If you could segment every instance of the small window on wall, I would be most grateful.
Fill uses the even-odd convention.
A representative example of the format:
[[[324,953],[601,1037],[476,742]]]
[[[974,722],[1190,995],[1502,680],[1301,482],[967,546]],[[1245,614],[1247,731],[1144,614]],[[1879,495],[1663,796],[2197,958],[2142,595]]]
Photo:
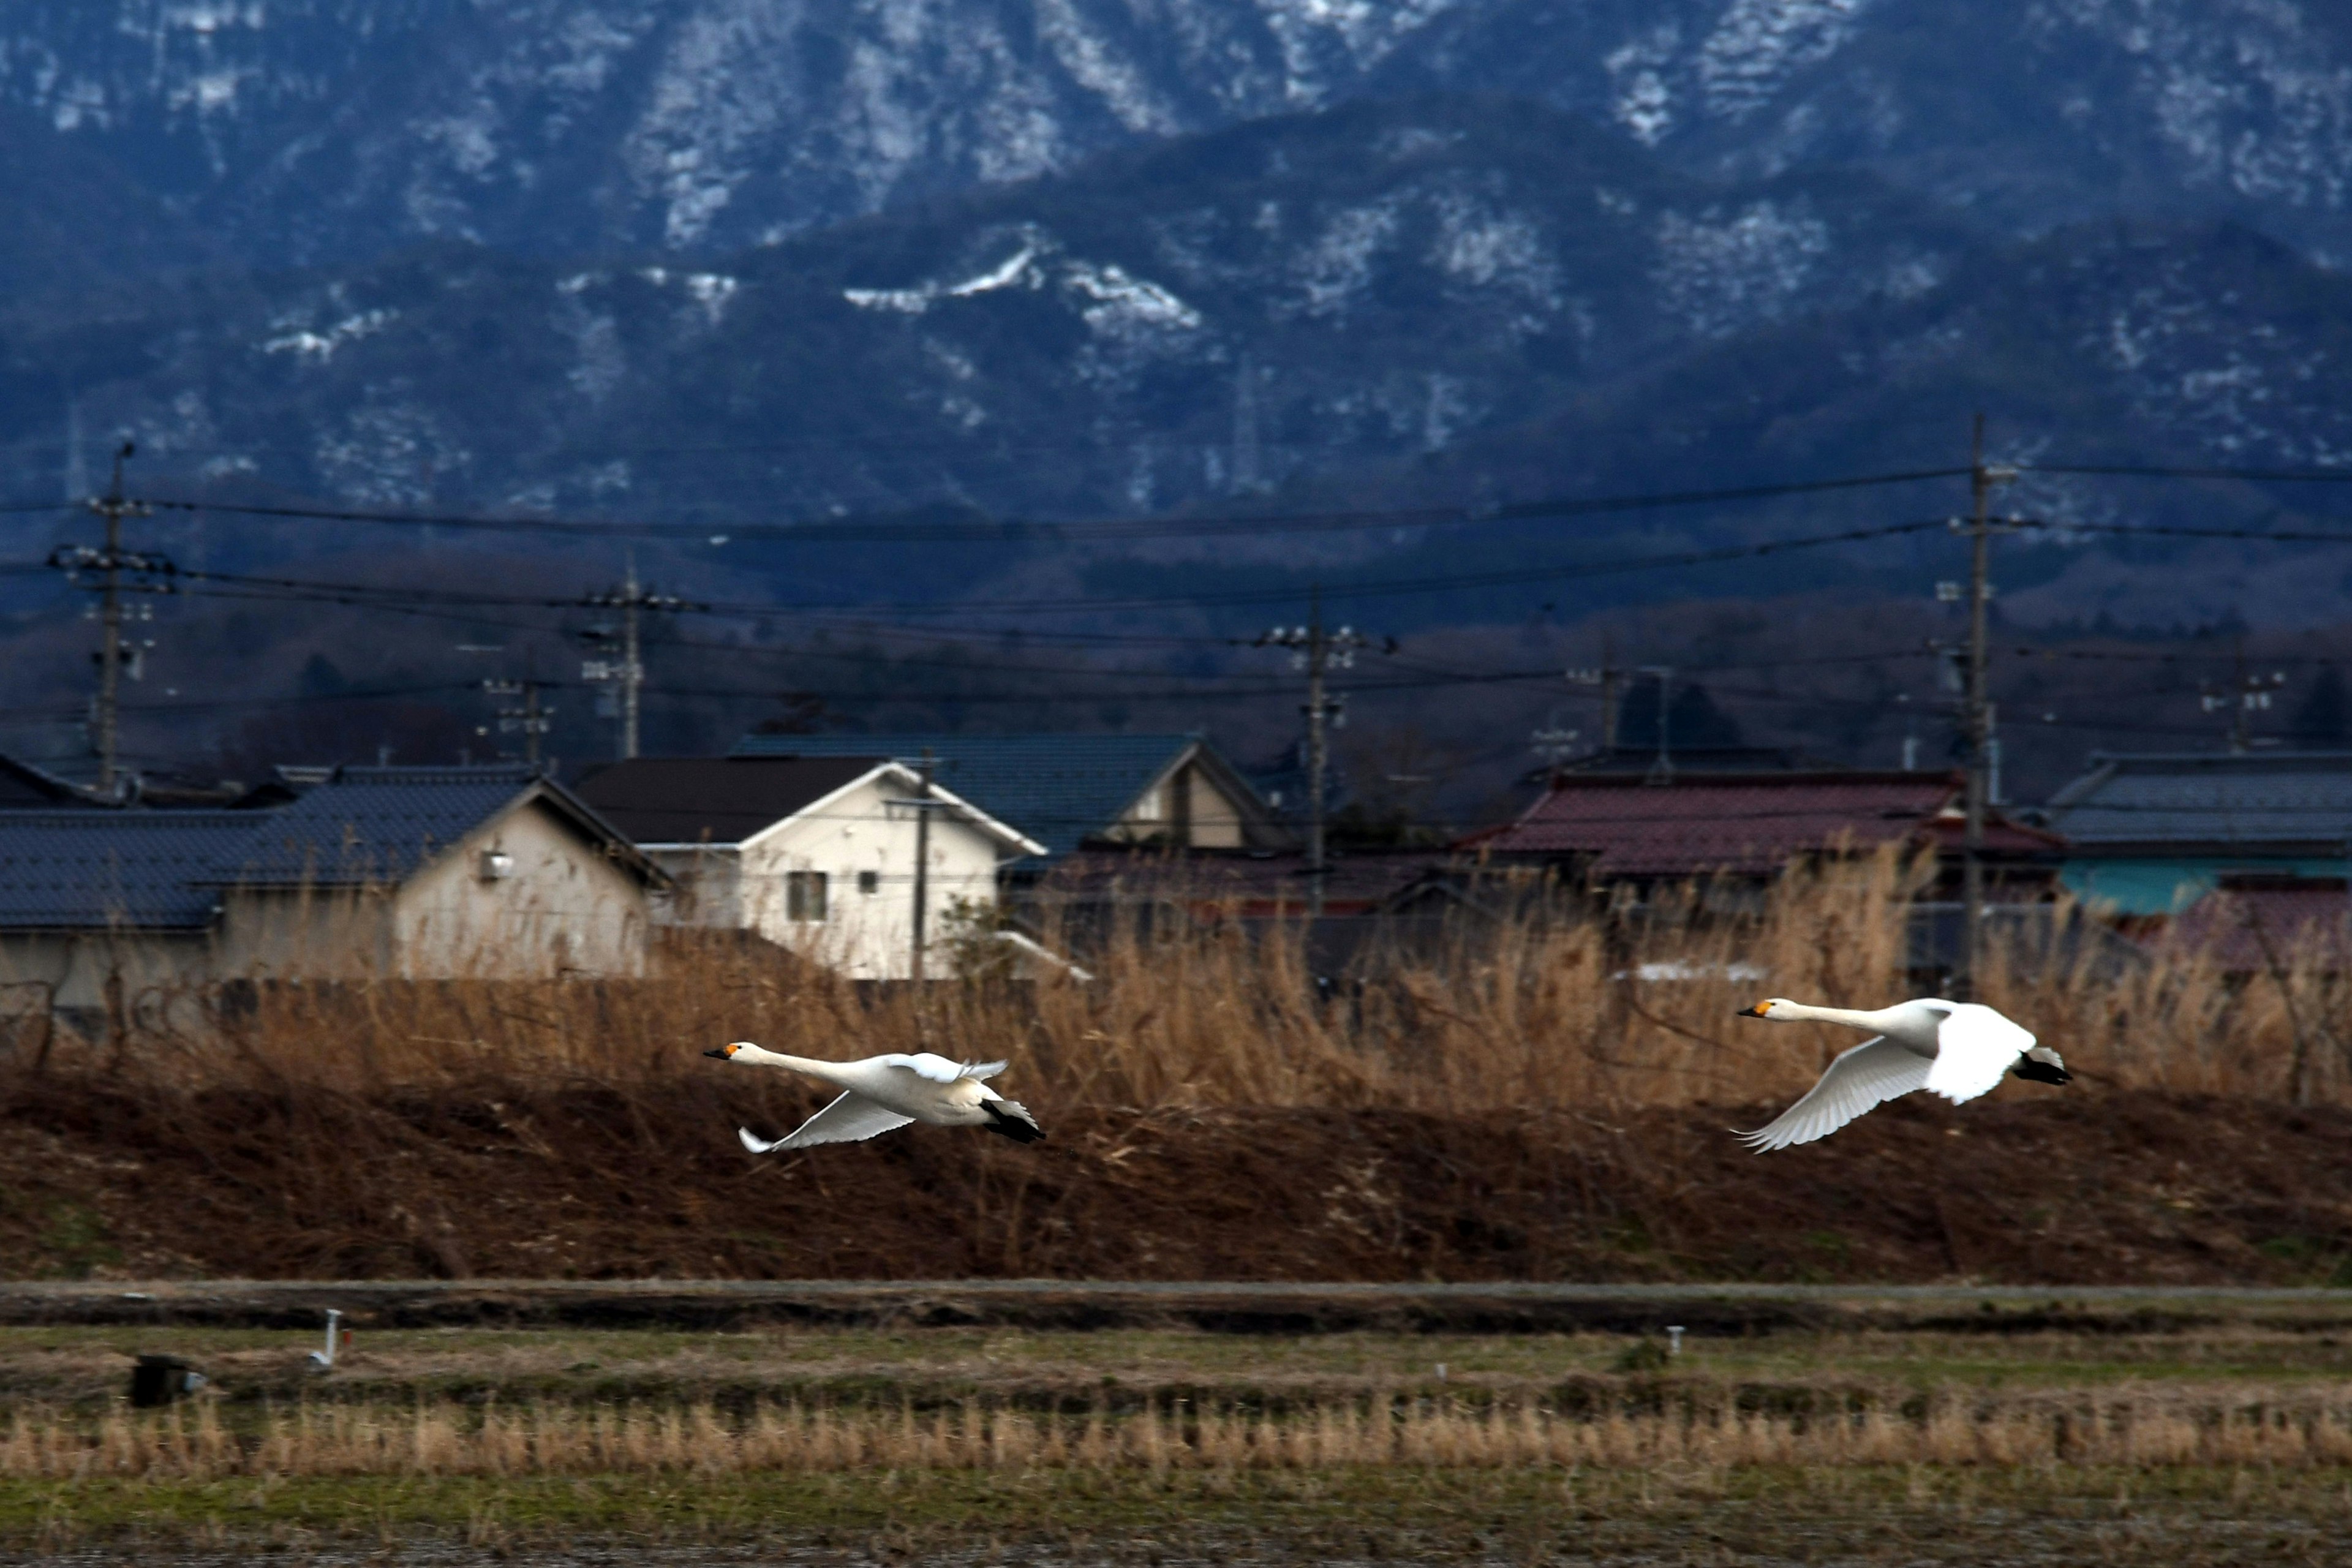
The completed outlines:
[[[786,914],[790,921],[820,923],[827,918],[827,873],[814,871],[791,871],[786,876]]]
[[[879,891],[880,877],[878,871],[864,870],[857,873],[857,889],[862,895],[873,895]]]

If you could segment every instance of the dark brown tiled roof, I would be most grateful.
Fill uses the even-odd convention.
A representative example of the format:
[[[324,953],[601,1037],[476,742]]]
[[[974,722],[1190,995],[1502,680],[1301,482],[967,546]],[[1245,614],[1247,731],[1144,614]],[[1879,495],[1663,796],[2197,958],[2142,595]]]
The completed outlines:
[[[1920,837],[1958,795],[1959,782],[1948,773],[1843,773],[1688,775],[1661,785],[1622,775],[1574,775],[1562,779],[1513,824],[1476,840],[1477,847],[1493,854],[1590,858],[1591,869],[1603,876],[1685,876],[1715,871],[1761,874],[1776,870],[1792,857],[1844,843],[1858,850]]]
[[[582,778],[574,792],[636,844],[739,843],[866,775],[888,759],[871,756],[795,757],[640,758],[610,763]]]

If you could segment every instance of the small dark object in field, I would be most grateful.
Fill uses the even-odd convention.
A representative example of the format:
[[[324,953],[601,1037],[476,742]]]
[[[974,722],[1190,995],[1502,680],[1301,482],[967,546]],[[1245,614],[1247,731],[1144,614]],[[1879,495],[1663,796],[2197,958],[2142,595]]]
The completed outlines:
[[[137,1407],[154,1407],[167,1405],[203,1387],[207,1380],[178,1357],[144,1352],[138,1357],[131,1376],[130,1402]]]
[[[1669,1364],[1669,1352],[1654,1341],[1644,1338],[1620,1354],[1613,1363],[1613,1371],[1625,1373],[1645,1373],[1662,1370]]]

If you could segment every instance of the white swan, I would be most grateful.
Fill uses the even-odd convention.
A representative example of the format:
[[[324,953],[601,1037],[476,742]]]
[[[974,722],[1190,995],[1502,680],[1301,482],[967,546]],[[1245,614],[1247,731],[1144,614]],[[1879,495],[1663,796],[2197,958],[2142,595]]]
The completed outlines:
[[[742,1144],[753,1153],[866,1140],[918,1121],[937,1125],[982,1127],[1027,1144],[1045,1136],[1034,1119],[1024,1106],[1005,1100],[982,1081],[1004,1070],[1008,1063],[960,1063],[934,1054],[889,1054],[847,1062],[832,1062],[772,1052],[750,1042],[738,1042],[703,1054],[744,1065],[772,1066],[801,1072],[842,1088],[845,1091],[788,1136],[770,1142],[739,1128]]]
[[[2035,1037],[1991,1007],[1930,998],[1913,1000],[1872,1012],[1813,1006],[1777,998],[1759,1003],[1737,1015],[1785,1022],[1823,1022],[1864,1030],[1876,1037],[1838,1055],[1811,1090],[1770,1124],[1739,1136],[1759,1152],[1821,1139],[1887,1100],[1923,1088],[1958,1104],[1986,1093],[2010,1070],[2037,1081],[2063,1084],[2071,1079],[2057,1051],[2037,1044]]]

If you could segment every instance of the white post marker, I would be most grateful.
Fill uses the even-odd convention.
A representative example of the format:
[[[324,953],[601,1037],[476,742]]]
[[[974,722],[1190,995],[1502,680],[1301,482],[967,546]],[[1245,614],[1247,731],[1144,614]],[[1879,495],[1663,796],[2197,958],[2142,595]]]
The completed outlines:
[[[312,1369],[320,1372],[331,1370],[335,1362],[339,1338],[339,1330],[341,1314],[339,1310],[327,1309],[324,1350],[310,1352],[308,1359]]]
[[[1669,1339],[1669,1356],[1677,1356],[1681,1353],[1683,1337],[1685,1331],[1685,1325],[1669,1325],[1666,1330]]]

